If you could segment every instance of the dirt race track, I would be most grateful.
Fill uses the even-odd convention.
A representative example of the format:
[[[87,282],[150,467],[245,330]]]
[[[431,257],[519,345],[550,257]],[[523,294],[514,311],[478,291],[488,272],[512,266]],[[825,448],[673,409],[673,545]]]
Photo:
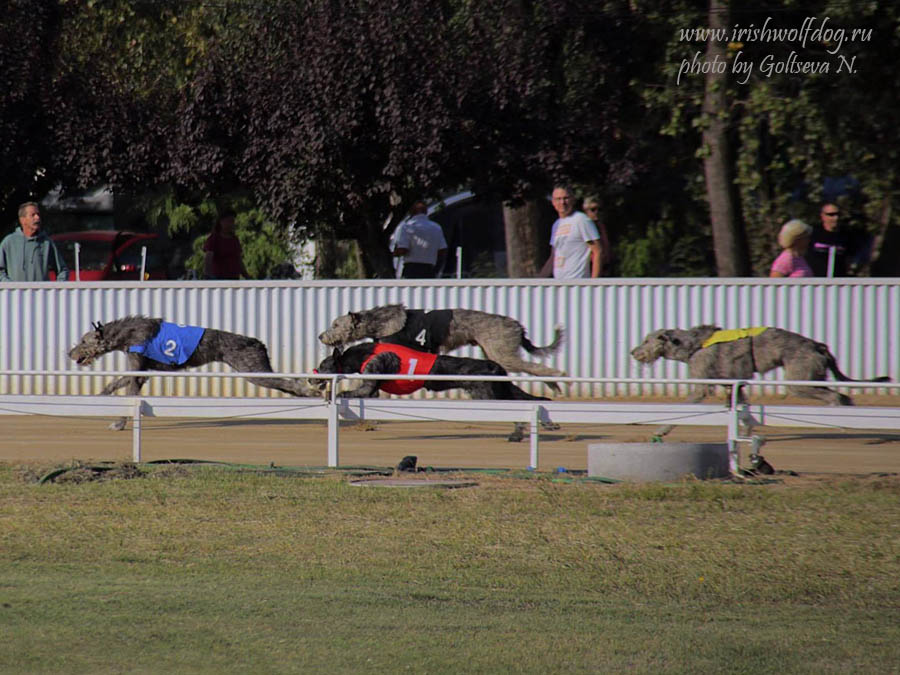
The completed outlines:
[[[147,461],[170,459],[193,459],[282,466],[324,466],[327,462],[327,427],[324,421],[296,421],[237,419],[144,419],[142,431],[142,460]],[[507,443],[511,424],[428,422],[342,423],[339,436],[340,465],[392,467],[405,455],[417,455],[419,466],[523,469],[529,464],[530,443]],[[791,470],[802,473],[847,474],[900,473],[900,432],[770,427],[759,427],[753,432],[767,439],[761,454],[779,471]],[[109,419],[36,416],[1,416],[0,462],[124,461],[132,458],[131,423],[122,433],[106,429]],[[647,442],[654,426],[598,425],[566,425],[561,431],[541,432],[538,470],[551,471],[559,467],[580,471],[587,468],[587,444],[595,442]],[[681,426],[668,435],[667,441],[724,442],[726,428]],[[895,400],[863,400],[857,399],[860,405],[895,404]],[[744,467],[749,449],[741,450]]]

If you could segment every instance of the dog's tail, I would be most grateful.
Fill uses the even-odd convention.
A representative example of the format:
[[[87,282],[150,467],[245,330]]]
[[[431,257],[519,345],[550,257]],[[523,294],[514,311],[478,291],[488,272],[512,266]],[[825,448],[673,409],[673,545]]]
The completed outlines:
[[[827,361],[826,366],[832,373],[837,380],[847,382],[891,382],[890,376],[880,376],[875,378],[858,380],[850,377],[841,372],[834,356],[830,351],[827,345],[823,343],[816,343],[816,349],[826,357]]]
[[[540,347],[534,345],[523,332],[522,339],[522,345],[526,351],[537,356],[546,356],[554,354],[562,346],[565,336],[565,332],[562,326],[556,326],[553,341],[548,345]]]

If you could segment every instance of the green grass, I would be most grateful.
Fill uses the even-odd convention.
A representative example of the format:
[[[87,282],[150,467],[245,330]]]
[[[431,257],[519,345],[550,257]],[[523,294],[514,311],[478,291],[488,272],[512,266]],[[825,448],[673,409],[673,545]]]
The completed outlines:
[[[605,672],[889,672],[900,664],[900,482],[896,477],[792,486],[687,482],[679,486],[627,486],[478,475],[479,487],[455,490],[358,488],[342,477],[296,478],[238,472],[212,467],[178,471],[154,470],[147,478],[44,485],[26,481],[18,468],[0,465],[0,671],[16,673],[202,672]]]

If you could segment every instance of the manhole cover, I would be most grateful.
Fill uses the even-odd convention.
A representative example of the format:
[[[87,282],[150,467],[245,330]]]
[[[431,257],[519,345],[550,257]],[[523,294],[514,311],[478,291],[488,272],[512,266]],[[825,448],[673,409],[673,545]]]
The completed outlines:
[[[469,480],[459,479],[439,479],[391,477],[389,478],[379,478],[363,479],[350,481],[350,485],[365,487],[383,487],[416,488],[424,487],[452,489],[477,486],[477,482]]]

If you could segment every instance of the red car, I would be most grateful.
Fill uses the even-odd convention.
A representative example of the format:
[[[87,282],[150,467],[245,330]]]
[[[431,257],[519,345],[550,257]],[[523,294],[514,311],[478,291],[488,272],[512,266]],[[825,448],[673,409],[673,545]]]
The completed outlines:
[[[55,234],[51,236],[69,268],[69,281],[76,281],[75,243],[80,244],[79,263],[80,281],[117,280],[141,280],[142,247],[147,247],[144,280],[167,280],[167,257],[164,242],[154,233],[140,233],[112,230],[93,230],[88,231]]]

